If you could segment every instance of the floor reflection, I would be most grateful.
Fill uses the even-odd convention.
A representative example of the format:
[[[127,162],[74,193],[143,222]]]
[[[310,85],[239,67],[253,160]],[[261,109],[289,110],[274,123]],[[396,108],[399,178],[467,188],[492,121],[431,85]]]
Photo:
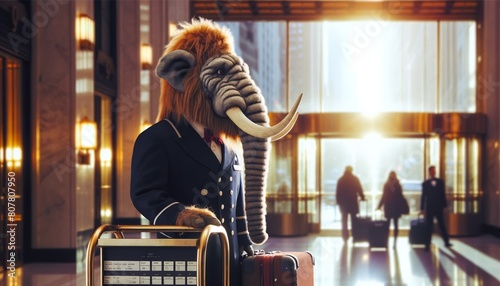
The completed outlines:
[[[289,238],[271,238],[262,248],[266,250],[296,251],[308,250],[314,253],[318,259],[315,269],[315,285],[325,286],[334,285],[475,285],[500,285],[500,239],[489,235],[483,235],[478,237],[468,238],[456,238],[452,239],[454,246],[450,248],[445,248],[440,237],[434,237],[430,251],[426,251],[423,247],[409,245],[407,237],[403,237],[398,240],[394,248],[391,238],[388,249],[369,249],[367,243],[357,243],[353,245],[351,241],[345,244],[339,237],[330,237],[316,236]]]
[[[310,235],[304,237],[282,238],[271,237],[264,245],[255,247],[256,249],[288,251],[310,251],[314,254],[316,261],[314,272],[316,286],[347,285],[446,285],[500,285],[500,239],[489,235],[466,238],[452,238],[453,248],[445,248],[440,237],[434,237],[432,247],[428,252],[422,247],[413,247],[409,245],[407,237],[401,237],[397,242],[396,247],[392,247],[392,238],[389,242],[390,248],[386,249],[369,249],[367,243],[358,243],[353,245],[351,241],[344,244],[340,237]],[[77,268],[75,263],[57,264],[29,264],[17,269],[15,279],[9,279],[5,276],[5,272],[0,273],[0,285],[11,286],[58,286],[85,285],[85,273],[75,274]],[[99,279],[97,270],[95,280]]]

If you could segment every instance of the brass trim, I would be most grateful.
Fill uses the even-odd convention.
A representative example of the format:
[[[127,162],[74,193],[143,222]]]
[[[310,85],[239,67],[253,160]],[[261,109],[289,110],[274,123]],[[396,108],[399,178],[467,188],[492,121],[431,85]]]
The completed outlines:
[[[229,250],[229,241],[225,229],[221,226],[215,226],[211,225],[207,226],[203,229],[196,229],[189,227],[179,226],[145,225],[111,225],[105,224],[97,228],[92,235],[89,240],[86,253],[86,286],[93,286],[94,262],[95,252],[101,237],[104,233],[109,232],[113,233],[117,240],[125,240],[123,234],[125,232],[201,232],[200,238],[195,240],[198,242],[197,255],[198,262],[197,273],[198,280],[196,285],[206,286],[206,281],[202,278],[206,277],[207,249],[209,237],[214,234],[218,234],[222,244],[223,272],[223,286],[229,285],[229,263],[230,259]],[[144,239],[135,239],[139,241]],[[205,263],[198,263],[202,261]]]
[[[123,246],[132,247],[153,246],[157,247],[165,246],[188,247],[196,247],[199,239],[143,239],[145,238],[139,239],[120,239],[102,238],[98,240],[98,247],[119,247]]]
[[[219,234],[219,238],[221,239],[221,243],[223,263],[223,286],[230,286],[229,260],[230,256],[229,251],[229,242],[227,234],[224,227],[220,226],[208,225],[203,230],[201,234],[200,239],[199,245],[197,253],[198,279],[198,285],[205,286],[209,283],[202,278],[206,277],[207,271],[207,263],[210,263],[207,260],[207,253],[209,237],[213,234]]]
[[[449,137],[462,136],[478,136],[486,134],[487,118],[485,114],[479,113],[382,113],[372,117],[359,113],[309,113],[300,115],[294,127],[289,134],[315,136],[313,135],[348,137],[357,137],[362,136],[368,132],[377,132],[385,136],[404,137],[424,137],[434,135]],[[285,115],[285,113],[269,113],[271,124],[280,121]]]

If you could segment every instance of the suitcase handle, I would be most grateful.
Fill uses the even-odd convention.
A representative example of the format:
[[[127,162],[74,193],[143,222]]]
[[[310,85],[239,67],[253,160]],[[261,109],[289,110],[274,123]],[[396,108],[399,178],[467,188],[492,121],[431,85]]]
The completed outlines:
[[[199,242],[199,246],[197,250],[197,271],[198,281],[197,285],[206,286],[206,282],[204,278],[206,277],[207,253],[208,242],[210,237],[215,234],[220,234],[220,239],[222,244],[223,272],[223,285],[228,286],[230,281],[229,270],[229,241],[225,229],[221,226],[209,225],[202,229],[197,229],[190,227],[181,226],[149,225],[112,225],[107,224],[99,226],[90,237],[86,253],[86,286],[93,286],[94,284],[93,276],[94,268],[94,257],[99,238],[106,232],[112,232],[116,239],[124,238],[123,232],[201,232]]]

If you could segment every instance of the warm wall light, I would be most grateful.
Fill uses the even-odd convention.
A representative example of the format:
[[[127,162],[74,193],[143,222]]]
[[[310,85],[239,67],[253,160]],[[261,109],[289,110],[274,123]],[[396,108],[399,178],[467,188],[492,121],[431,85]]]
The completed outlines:
[[[8,147],[6,148],[5,161],[7,162],[7,166],[10,167],[19,167],[21,166],[22,158],[22,149],[19,147]],[[0,161],[3,161],[3,153],[2,156],[2,160]]]
[[[93,50],[95,41],[95,29],[94,20],[87,15],[81,13],[76,20],[76,28],[75,26],[76,39],[78,43],[81,50]]]
[[[177,33],[178,29],[177,24],[174,22],[169,22],[169,27],[168,25],[169,31],[169,39],[173,39],[171,38]]]
[[[78,164],[89,165],[90,163],[90,151],[97,149],[97,126],[96,122],[89,120],[87,116],[84,116],[81,121],[77,124],[76,133],[76,146],[78,150]]]
[[[151,44],[143,43],[141,46],[140,52],[141,64],[143,70],[146,69],[150,69],[152,66],[152,47],[149,45]]]
[[[100,150],[100,157],[101,165],[104,166],[111,166],[112,158],[112,150],[108,148],[104,148]]]

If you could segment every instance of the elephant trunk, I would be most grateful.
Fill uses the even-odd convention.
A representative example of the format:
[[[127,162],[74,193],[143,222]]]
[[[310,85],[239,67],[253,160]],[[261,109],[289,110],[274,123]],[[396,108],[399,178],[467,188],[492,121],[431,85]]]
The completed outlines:
[[[270,149],[270,138],[260,138],[249,134],[240,129],[239,134],[242,143],[244,164],[245,164],[245,209],[247,217],[247,224],[251,240],[255,244],[262,244],[267,241],[268,235],[266,232],[266,194],[267,170],[269,157],[268,153]],[[261,94],[260,90],[249,76],[243,76],[236,85],[236,89],[240,91],[241,97],[245,100],[246,106],[244,113],[249,120],[257,125],[268,127],[269,123],[268,113],[264,98]]]
[[[245,166],[245,206],[248,228],[251,240],[256,244],[262,244],[267,240],[268,236],[266,232],[266,198],[265,194],[267,177],[268,151],[270,148],[270,139],[257,138],[240,131],[240,136],[243,148],[243,154]]]

